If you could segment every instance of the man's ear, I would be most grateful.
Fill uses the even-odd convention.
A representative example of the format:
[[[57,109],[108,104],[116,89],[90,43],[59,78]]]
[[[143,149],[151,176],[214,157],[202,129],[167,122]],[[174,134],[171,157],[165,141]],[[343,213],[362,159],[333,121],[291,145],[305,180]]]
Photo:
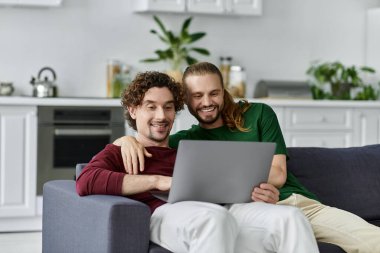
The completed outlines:
[[[132,119],[136,119],[136,107],[128,107],[128,111]]]

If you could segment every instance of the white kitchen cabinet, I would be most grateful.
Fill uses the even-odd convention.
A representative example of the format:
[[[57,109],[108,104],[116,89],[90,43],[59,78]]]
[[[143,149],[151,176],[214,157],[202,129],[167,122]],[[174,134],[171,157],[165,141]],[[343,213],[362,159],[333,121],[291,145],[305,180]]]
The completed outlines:
[[[186,0],[134,0],[133,5],[134,3],[134,10],[137,12],[184,12],[186,8]]]
[[[299,108],[291,107],[286,107],[286,124],[285,126],[287,130],[324,130],[322,129],[331,130],[346,130],[352,128],[352,110],[347,109],[343,108],[323,108],[303,107]]]
[[[0,0],[0,6],[4,6],[8,5],[13,6],[40,7],[56,7],[61,5],[62,0]]]
[[[357,146],[360,146],[380,143],[380,109],[355,109],[354,113],[355,133],[355,142]]]
[[[348,147],[353,145],[353,129],[352,110],[344,108],[336,108],[332,107],[328,108],[297,106],[275,106],[274,109],[277,115],[287,146],[292,147]]]
[[[188,0],[187,5],[187,11],[191,13],[198,13],[215,14],[238,15],[261,15],[262,11],[262,0]]]
[[[303,131],[304,132],[298,131],[290,131],[284,130],[284,137],[287,147],[322,147],[331,148],[344,147],[348,147],[352,146],[352,133],[348,132],[332,131],[320,131],[313,129],[315,130]]]
[[[353,123],[353,111],[347,108],[327,107],[297,105],[275,104],[271,106],[271,102],[263,102],[268,104],[272,107],[276,114],[287,146],[291,147],[347,147],[352,146],[354,142]]]
[[[281,127],[285,125],[284,113],[285,109],[283,107],[279,106],[272,106],[272,108],[276,114],[278,121]]]
[[[227,12],[232,14],[243,15],[261,15],[262,13],[262,0],[229,0],[230,4],[227,8]]]
[[[234,15],[261,15],[262,11],[262,0],[134,0],[134,10],[138,12],[168,12],[187,13],[194,14],[192,13],[209,14]]]
[[[187,11],[192,13],[196,13],[217,14],[222,14],[225,12],[226,8],[226,1],[224,0],[187,0]]]
[[[10,222],[12,218],[33,217],[36,215],[36,176],[37,124],[37,108],[34,106],[0,106],[0,204],[0,232],[12,230],[11,226]]]
[[[6,96],[0,96],[0,232],[41,231],[42,227],[42,196],[37,196],[36,192],[37,178],[37,127],[38,121],[37,106],[60,106],[97,107],[101,106],[108,107],[113,107],[120,106],[120,99],[90,99],[68,98],[45,98]]]

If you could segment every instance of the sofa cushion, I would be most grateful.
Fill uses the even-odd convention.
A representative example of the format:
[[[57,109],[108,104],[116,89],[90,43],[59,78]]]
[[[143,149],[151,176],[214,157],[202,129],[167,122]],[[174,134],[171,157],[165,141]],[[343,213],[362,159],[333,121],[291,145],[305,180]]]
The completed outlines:
[[[288,148],[289,159],[287,165],[289,171],[293,173],[306,188],[317,195],[320,201],[325,204],[349,211],[358,215],[369,221],[380,220],[380,145],[368,145],[370,146],[346,148]]]
[[[318,246],[320,253],[345,253],[345,251],[339,247],[339,246],[328,243],[320,242],[318,242]]]
[[[170,253],[172,252],[152,242],[150,242],[149,253]]]
[[[370,223],[379,227],[380,227],[380,220],[369,220],[369,224]]]

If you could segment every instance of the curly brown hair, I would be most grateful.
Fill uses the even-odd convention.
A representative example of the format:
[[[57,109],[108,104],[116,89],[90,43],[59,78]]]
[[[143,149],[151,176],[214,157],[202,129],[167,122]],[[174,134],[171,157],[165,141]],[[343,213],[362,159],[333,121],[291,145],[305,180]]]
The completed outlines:
[[[241,100],[241,104],[235,103],[233,98],[231,94],[224,88],[224,106],[221,112],[222,118],[224,123],[229,129],[234,130],[238,130],[244,132],[249,132],[251,129],[244,127],[244,119],[243,114],[249,109],[250,105],[247,100]],[[200,62],[195,64],[188,66],[183,75],[182,82],[186,87],[186,79],[188,76],[197,75],[215,74],[220,78],[220,84],[223,88],[223,78],[221,73],[219,69],[214,64],[207,62]]]
[[[128,87],[123,91],[121,103],[124,109],[124,114],[127,121],[129,125],[135,130],[137,130],[136,125],[136,121],[129,115],[128,107],[135,107],[141,105],[144,98],[145,94],[150,88],[157,87],[161,88],[166,87],[170,90],[173,96],[174,100],[174,105],[176,113],[184,108],[184,94],[183,90],[182,85],[169,76],[167,74],[155,71],[146,71],[148,72],[139,73]]]

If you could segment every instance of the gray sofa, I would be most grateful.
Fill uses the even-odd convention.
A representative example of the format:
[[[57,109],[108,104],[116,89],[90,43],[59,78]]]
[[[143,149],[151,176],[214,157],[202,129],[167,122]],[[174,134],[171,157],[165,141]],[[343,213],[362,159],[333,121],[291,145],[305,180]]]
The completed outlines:
[[[77,252],[108,253],[112,252],[137,253],[143,252],[156,253],[169,253],[169,251],[149,242],[149,225],[150,211],[146,205],[124,197],[99,195],[79,197],[75,190],[75,182],[68,180],[49,181],[44,185],[43,194],[43,253]],[[323,203],[355,213],[371,223],[380,226],[380,144],[362,147],[326,149],[327,148],[288,148],[289,157],[288,168],[310,191],[314,192]],[[344,253],[338,246],[325,243],[319,243],[320,253]],[[78,165],[79,171],[82,165]]]

